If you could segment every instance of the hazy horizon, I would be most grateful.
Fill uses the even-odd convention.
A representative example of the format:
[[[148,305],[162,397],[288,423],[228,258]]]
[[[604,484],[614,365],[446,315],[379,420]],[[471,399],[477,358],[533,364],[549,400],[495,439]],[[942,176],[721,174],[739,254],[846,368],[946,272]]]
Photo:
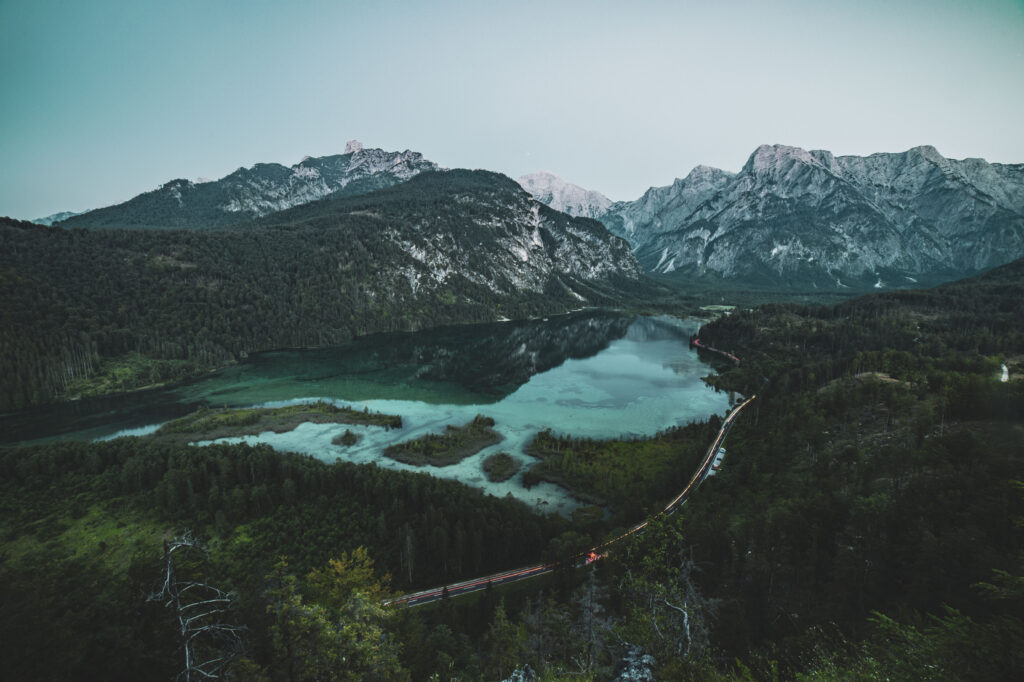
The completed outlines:
[[[859,156],[932,144],[947,158],[983,157],[991,162],[1024,163],[1024,134],[1018,120],[1024,108],[1024,3],[1014,0],[967,3],[918,0],[900,3],[746,2],[699,3],[667,1],[538,3],[477,7],[455,2],[183,2],[155,5],[118,0],[74,3],[0,1],[0,93],[0,214],[25,219],[119,203],[176,177],[216,179],[257,162],[297,163],[302,157],[341,154],[349,138],[389,150],[413,149],[444,167],[484,168],[516,177],[543,169],[616,200],[636,199],[650,186],[666,185],[701,163],[736,172],[758,145],[776,143]]]

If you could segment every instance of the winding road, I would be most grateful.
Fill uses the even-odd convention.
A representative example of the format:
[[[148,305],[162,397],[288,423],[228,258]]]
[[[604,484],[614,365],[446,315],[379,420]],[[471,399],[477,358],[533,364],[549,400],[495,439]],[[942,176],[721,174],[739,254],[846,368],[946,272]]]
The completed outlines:
[[[571,561],[578,566],[592,563],[604,557],[607,549],[613,545],[641,531],[654,520],[672,513],[686,501],[690,495],[706,478],[716,454],[721,447],[731,427],[742,410],[757,398],[756,393],[734,408],[726,418],[701,463],[686,487],[659,512],[621,534],[573,557]],[[562,562],[551,562],[532,565],[403,595],[385,601],[384,605],[416,606],[436,601],[446,596],[454,597],[485,589],[489,585],[495,586],[532,578],[552,572]],[[704,346],[696,339],[694,343],[701,348],[718,352],[728,356],[738,364],[740,360],[733,355]]]

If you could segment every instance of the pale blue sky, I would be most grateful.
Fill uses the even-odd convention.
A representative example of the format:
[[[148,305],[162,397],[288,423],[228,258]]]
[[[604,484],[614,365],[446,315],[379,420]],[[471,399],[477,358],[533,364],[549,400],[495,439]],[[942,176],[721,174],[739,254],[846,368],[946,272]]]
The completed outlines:
[[[174,178],[218,177],[261,160],[292,164],[304,157],[341,153],[348,138],[388,149],[415,149],[443,166],[485,168],[516,176],[543,168],[616,199],[636,199],[648,186],[667,184],[700,163],[737,171],[758,143],[781,143],[856,155],[933,143],[944,155],[1024,163],[1024,0],[752,1],[450,1],[270,2],[254,0],[0,0],[0,214],[26,218],[117,203]]]

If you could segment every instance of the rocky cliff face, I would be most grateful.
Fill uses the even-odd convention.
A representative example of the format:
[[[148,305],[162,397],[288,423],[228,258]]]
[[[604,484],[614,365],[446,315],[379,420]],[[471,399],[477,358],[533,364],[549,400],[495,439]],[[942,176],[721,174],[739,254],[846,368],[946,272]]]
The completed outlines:
[[[68,218],[59,224],[69,227],[115,227],[201,229],[240,222],[328,197],[360,194],[396,184],[427,170],[437,170],[438,165],[411,151],[397,152],[365,148],[358,141],[349,141],[344,154],[321,157],[307,157],[294,166],[288,167],[275,163],[261,163],[248,168],[241,168],[217,181],[172,180],[155,190],[140,195],[126,202]]]
[[[579,217],[596,218],[606,213],[612,205],[612,201],[599,192],[587,190],[577,185],[569,183],[553,173],[543,171],[518,177],[518,183],[537,200],[557,210]]]
[[[633,242],[645,240],[650,235],[673,231],[705,202],[713,198],[734,174],[702,165],[694,168],[686,178],[675,180],[671,186],[651,188],[638,200],[630,202],[617,202],[597,218],[604,222],[612,232]]]
[[[373,253],[378,264],[389,269],[389,277],[407,284],[392,284],[389,289],[414,296],[443,289],[461,280],[500,295],[516,295],[528,292],[578,300],[582,304],[599,302],[586,291],[597,283],[638,282],[644,275],[626,241],[610,234],[599,221],[572,217],[537,202],[510,178],[485,171],[452,170],[420,175],[410,181],[382,192],[303,207],[268,216],[260,224],[310,225],[336,221],[342,225],[357,217],[360,225],[372,222],[374,227],[356,237]]]
[[[740,283],[825,288],[888,288],[935,282],[964,276],[1024,256],[1024,165],[991,164],[979,159],[954,160],[943,157],[932,147],[918,147],[903,153],[837,157],[826,151],[811,151],[779,145],[758,147],[737,175],[701,166],[669,187],[653,188],[635,202],[617,202],[601,218],[612,232],[628,239],[642,265],[651,272],[732,280]]]

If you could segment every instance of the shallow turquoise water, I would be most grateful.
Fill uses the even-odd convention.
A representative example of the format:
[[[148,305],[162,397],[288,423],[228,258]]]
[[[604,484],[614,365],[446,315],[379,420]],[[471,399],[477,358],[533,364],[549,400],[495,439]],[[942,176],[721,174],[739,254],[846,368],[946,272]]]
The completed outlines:
[[[282,405],[319,399],[403,416],[403,429],[305,423],[290,432],[229,439],[224,441],[265,442],[280,450],[303,452],[328,461],[374,462],[381,467],[422,471],[462,481],[496,495],[509,494],[545,510],[566,513],[578,504],[562,489],[549,483],[523,489],[520,474],[503,483],[488,483],[480,467],[485,456],[504,450],[527,466],[534,460],[521,451],[537,431],[547,428],[577,436],[600,438],[642,436],[728,411],[729,395],[711,389],[700,379],[713,371],[688,346],[688,335],[698,329],[696,321],[587,312],[541,320],[455,327],[415,333],[379,335],[331,349],[269,353],[184,386],[97,403],[91,414],[87,404],[62,422],[59,412],[37,411],[34,423],[48,425],[54,433],[64,427],[67,437],[104,438],[148,433],[165,421],[202,403],[215,406]],[[380,453],[384,446],[471,420],[477,413],[493,417],[504,441],[450,467],[411,467],[383,457]],[[348,428],[362,436],[356,446],[332,446],[331,440]]]

